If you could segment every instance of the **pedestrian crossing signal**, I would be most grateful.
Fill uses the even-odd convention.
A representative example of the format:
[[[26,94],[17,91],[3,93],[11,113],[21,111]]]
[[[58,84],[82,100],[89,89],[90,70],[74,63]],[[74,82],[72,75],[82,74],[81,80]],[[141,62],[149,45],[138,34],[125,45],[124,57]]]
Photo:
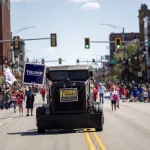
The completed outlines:
[[[89,38],[85,38],[85,49],[89,49],[90,47],[90,39]]]
[[[60,57],[58,61],[59,61],[59,64],[62,64],[62,59]]]
[[[115,38],[115,46],[116,50],[121,50],[122,48],[122,43],[121,38]]]
[[[44,66],[45,63],[45,60],[43,58],[41,62]]]
[[[54,32],[52,35],[51,33],[51,47],[56,47],[57,45],[57,36]]]
[[[77,59],[76,63],[79,64],[79,59]]]
[[[95,59],[92,59],[92,63],[95,64]]]

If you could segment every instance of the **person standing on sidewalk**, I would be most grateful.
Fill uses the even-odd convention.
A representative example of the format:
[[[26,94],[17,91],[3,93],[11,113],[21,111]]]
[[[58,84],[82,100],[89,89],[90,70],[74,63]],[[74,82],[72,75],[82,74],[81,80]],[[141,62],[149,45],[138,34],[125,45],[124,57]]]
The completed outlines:
[[[18,94],[18,91],[14,88],[12,92],[11,93],[11,100],[13,104],[14,109],[14,113],[16,113],[16,109],[17,101],[16,95]]]
[[[30,86],[29,89],[26,94],[27,96],[26,104],[27,114],[26,116],[29,116],[29,108],[31,111],[31,116],[33,116],[33,110],[34,100],[34,96],[36,96],[36,95],[33,89],[32,90],[32,86]]]
[[[19,89],[19,93],[16,95],[17,99],[17,101],[19,108],[19,115],[21,116],[22,115],[23,117],[23,101],[25,100],[25,96],[24,95],[23,90]]]
[[[44,85],[41,90],[41,94],[43,102],[44,104],[45,101],[46,89]]]
[[[99,94],[100,103],[104,104],[104,92],[106,92],[107,91],[105,87],[100,83],[99,86],[98,90]]]

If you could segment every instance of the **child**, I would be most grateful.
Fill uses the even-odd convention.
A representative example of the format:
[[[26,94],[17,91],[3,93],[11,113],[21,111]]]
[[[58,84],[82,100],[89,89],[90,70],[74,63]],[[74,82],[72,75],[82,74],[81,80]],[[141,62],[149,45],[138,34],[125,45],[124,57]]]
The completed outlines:
[[[118,99],[119,101],[119,96],[117,91],[116,90],[115,86],[112,86],[111,96],[111,100],[112,112],[113,110],[113,106],[116,112],[116,107],[117,105],[119,109],[119,103],[117,104]]]

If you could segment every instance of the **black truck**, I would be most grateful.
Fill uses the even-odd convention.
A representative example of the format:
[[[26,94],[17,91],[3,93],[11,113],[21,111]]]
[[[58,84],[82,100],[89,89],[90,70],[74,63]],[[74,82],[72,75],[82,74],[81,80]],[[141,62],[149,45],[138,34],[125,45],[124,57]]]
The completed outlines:
[[[36,116],[38,132],[41,133],[45,133],[46,130],[59,129],[72,129],[70,130],[81,128],[95,128],[97,132],[98,131],[102,131],[103,130],[104,118],[103,109],[102,105],[98,102],[94,101],[93,89],[94,87],[93,70],[92,66],[86,65],[71,65],[67,66],[62,66],[48,67],[46,71],[46,77],[48,88],[47,104],[44,104],[36,109]]]

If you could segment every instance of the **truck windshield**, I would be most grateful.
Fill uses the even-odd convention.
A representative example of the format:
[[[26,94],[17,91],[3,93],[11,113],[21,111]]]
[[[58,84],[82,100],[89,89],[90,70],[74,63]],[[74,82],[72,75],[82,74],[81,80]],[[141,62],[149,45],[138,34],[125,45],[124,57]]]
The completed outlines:
[[[63,71],[65,70],[60,71],[60,70],[58,71],[49,71],[47,77],[49,80],[54,81],[62,81],[68,79],[70,79],[72,81],[85,81],[89,78],[89,74],[88,70],[69,70],[69,71],[67,70]]]

